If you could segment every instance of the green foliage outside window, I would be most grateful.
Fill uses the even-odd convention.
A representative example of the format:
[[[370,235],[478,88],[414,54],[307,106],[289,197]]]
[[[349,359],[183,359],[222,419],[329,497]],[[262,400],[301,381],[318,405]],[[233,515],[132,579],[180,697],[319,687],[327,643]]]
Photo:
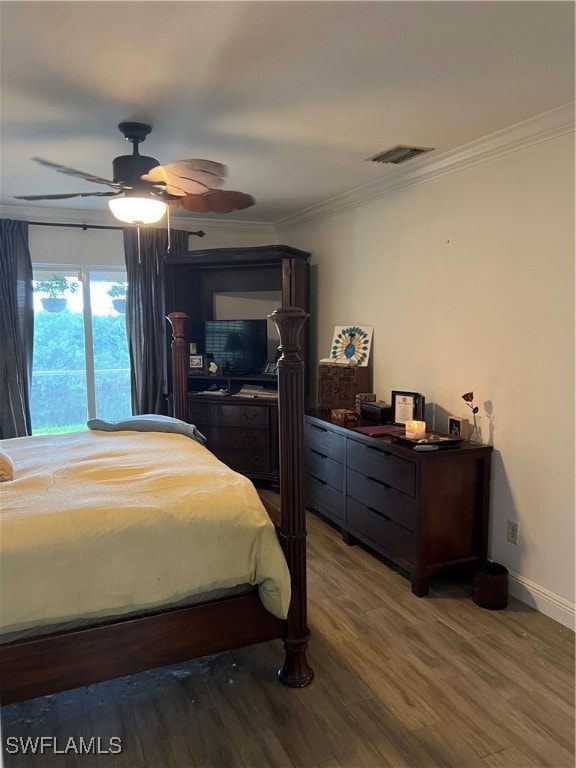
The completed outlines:
[[[127,288],[126,284],[120,283],[114,283],[107,292],[108,295],[113,298],[126,298],[126,292]]]
[[[43,431],[48,427],[68,426],[73,429],[86,428],[86,385],[83,318],[81,313],[65,311],[56,314],[42,311],[35,314],[34,342],[34,368],[31,403],[33,432]],[[125,319],[123,315],[93,315],[94,361],[97,414],[101,419],[118,420],[131,414],[129,373],[129,360],[127,351]]]
[[[66,292],[75,293],[78,291],[78,282],[72,280],[68,280],[62,275],[56,274],[50,279],[37,281],[35,284],[34,290],[38,292],[47,294],[49,298],[54,298],[63,297]]]

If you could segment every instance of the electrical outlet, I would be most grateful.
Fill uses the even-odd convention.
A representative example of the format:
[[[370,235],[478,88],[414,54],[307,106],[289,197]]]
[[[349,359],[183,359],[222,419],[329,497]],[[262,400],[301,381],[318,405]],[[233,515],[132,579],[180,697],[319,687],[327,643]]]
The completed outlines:
[[[508,520],[507,535],[507,540],[513,544],[518,545],[519,525],[516,521],[510,519]]]

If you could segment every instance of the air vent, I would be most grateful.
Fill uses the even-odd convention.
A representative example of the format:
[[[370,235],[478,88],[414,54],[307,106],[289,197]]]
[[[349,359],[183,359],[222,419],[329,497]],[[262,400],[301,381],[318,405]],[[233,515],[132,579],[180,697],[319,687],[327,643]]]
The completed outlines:
[[[434,150],[434,148],[417,147],[401,145],[398,145],[367,159],[378,163],[385,163],[400,164],[420,155]]]

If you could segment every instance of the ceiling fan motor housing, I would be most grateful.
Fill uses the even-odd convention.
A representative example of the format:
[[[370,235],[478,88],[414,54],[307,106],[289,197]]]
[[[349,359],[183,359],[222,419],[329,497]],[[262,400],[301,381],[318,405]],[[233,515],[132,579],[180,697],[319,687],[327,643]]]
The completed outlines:
[[[158,160],[151,157],[139,155],[125,155],[117,157],[113,160],[113,181],[117,183],[121,183],[131,187],[150,188],[153,186],[146,182],[142,181],[141,176],[147,173],[153,168],[160,165]]]

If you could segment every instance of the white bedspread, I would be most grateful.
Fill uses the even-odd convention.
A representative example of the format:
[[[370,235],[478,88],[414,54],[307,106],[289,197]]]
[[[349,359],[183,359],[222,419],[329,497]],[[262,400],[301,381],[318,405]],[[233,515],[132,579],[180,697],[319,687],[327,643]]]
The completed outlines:
[[[251,482],[224,465],[199,443],[179,434],[89,431],[0,441],[0,446],[14,460],[15,480],[0,484],[0,629],[7,632],[83,617],[105,617],[166,604],[206,591],[247,583],[257,585],[264,606],[278,617],[286,617],[290,598],[289,572],[273,526]]]

